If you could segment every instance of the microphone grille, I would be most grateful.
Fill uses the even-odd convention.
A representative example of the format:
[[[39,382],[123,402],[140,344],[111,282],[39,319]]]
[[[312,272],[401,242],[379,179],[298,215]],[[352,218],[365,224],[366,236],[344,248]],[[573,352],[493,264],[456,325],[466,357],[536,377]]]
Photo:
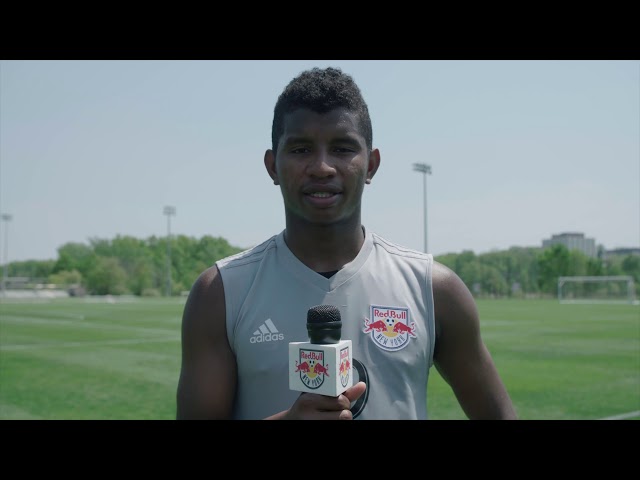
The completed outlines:
[[[316,323],[337,322],[341,322],[341,315],[339,310],[336,306],[332,305],[318,305],[309,309],[307,315],[307,323]]]

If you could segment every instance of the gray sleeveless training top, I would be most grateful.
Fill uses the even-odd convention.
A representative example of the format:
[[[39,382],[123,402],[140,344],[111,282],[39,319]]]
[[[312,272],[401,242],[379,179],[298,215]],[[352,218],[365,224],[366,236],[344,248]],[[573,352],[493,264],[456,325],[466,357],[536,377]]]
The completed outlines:
[[[289,408],[301,393],[288,388],[288,342],[308,341],[306,322],[308,308],[323,304],[336,305],[340,310],[342,322],[342,339],[351,339],[353,347],[353,380],[367,380],[367,391],[351,408],[356,419],[427,419],[427,382],[433,359],[435,335],[431,273],[433,260],[432,255],[398,246],[371,232],[365,231],[365,242],[357,257],[329,279],[310,269],[296,258],[284,242],[284,231],[257,246],[216,262],[221,274],[225,291],[227,336],[237,361],[237,392],[234,415],[238,419],[261,419]]]

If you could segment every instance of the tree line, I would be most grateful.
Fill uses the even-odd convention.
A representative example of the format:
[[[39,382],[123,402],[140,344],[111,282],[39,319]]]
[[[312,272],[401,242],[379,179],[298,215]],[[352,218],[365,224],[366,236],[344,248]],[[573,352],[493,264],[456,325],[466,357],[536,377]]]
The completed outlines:
[[[88,244],[73,242],[67,243],[58,248],[58,259],[41,261],[35,260],[12,262],[8,265],[8,277],[26,277],[65,287],[84,290],[87,294],[104,295],[109,294],[114,295],[131,294],[141,296],[155,296],[166,295],[167,291],[169,269],[171,295],[179,295],[183,292],[189,290],[200,273],[214,263],[218,259],[240,252],[241,248],[231,246],[225,238],[205,236],[199,239],[182,235],[171,236],[169,247],[170,255],[167,249],[167,237],[152,236],[146,239],[140,239],[129,236],[118,236],[112,240],[95,238],[89,240]],[[168,258],[170,258],[170,268],[168,268]]]
[[[601,248],[598,258],[590,257],[578,250],[570,250],[562,244],[557,244],[547,248],[531,247],[512,247],[507,250],[491,252],[478,255],[471,251],[464,251],[458,254],[452,253],[436,257],[436,259],[455,271],[476,296],[525,298],[532,297],[557,296],[558,278],[564,276],[610,276],[629,275],[633,277],[637,296],[640,286],[640,255],[616,256],[604,260]]]
[[[29,277],[67,288],[78,287],[90,294],[101,295],[131,294],[141,296],[165,296],[168,283],[168,270],[167,259],[170,258],[171,295],[178,295],[189,290],[200,273],[219,259],[239,252],[244,249],[230,245],[225,238],[205,236],[199,239],[182,235],[171,236],[169,247],[170,255],[167,250],[167,237],[150,237],[142,240],[129,236],[118,236],[113,239],[90,239],[88,244],[69,242],[58,248],[58,258],[54,260],[34,260],[10,262],[7,273],[11,277]],[[640,286],[640,255],[629,255],[602,259],[602,248],[598,258],[589,257],[578,250],[569,250],[564,245],[558,244],[548,248],[528,247],[512,247],[507,250],[479,254],[469,251],[439,255],[434,258],[455,271],[476,297],[514,298],[556,296],[558,276],[600,276],[629,275],[634,278],[637,297]]]

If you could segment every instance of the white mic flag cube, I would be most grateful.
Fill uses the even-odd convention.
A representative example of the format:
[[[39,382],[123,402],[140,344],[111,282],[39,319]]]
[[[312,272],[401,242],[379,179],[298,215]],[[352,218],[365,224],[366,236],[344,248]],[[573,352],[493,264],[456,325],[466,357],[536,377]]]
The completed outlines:
[[[329,344],[317,344],[309,342],[289,342],[289,386],[291,390],[313,393],[336,397],[353,385],[352,364],[352,340],[342,340],[337,343]]]

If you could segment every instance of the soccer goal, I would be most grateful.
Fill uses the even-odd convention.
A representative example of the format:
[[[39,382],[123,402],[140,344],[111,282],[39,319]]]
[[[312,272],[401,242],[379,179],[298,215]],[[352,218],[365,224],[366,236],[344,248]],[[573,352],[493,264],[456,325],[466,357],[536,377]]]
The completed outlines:
[[[561,303],[630,303],[634,304],[638,303],[635,293],[635,286],[633,277],[629,276],[567,276],[569,277],[558,277],[558,298]]]

